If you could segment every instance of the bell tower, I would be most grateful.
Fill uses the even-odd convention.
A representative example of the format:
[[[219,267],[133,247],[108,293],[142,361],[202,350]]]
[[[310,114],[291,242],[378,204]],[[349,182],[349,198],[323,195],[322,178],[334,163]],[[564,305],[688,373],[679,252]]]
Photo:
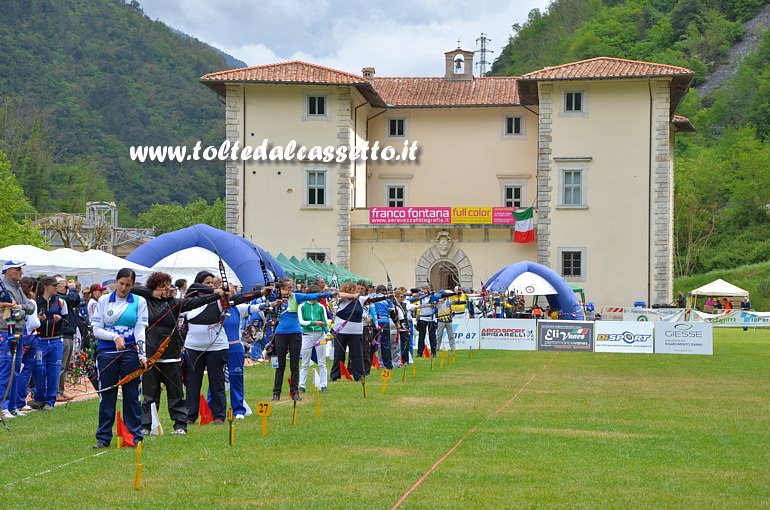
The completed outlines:
[[[445,80],[473,80],[473,59],[474,53],[471,51],[464,50],[459,47],[459,40],[458,47],[452,51],[445,52]]]

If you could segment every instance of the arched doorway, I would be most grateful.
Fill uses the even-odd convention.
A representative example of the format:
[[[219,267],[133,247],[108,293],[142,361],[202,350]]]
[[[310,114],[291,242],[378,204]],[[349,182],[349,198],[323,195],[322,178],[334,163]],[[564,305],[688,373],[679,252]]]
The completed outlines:
[[[429,281],[432,288],[436,290],[443,289],[448,289],[452,290],[456,286],[460,285],[458,268],[454,263],[443,260],[435,263],[432,267],[430,271]]]
[[[471,288],[473,284],[473,268],[469,259],[464,252],[452,243],[452,239],[447,231],[441,231],[437,236],[435,245],[427,249],[418,260],[415,269],[415,282],[418,286],[429,282],[435,289],[442,288],[452,288],[457,285],[463,288]]]

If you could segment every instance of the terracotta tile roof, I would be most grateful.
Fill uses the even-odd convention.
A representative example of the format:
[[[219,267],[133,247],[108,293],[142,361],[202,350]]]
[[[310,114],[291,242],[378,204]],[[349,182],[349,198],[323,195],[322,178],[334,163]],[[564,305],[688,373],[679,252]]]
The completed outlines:
[[[442,78],[407,78],[389,77],[379,78],[375,77],[372,83],[374,88],[383,100],[389,105],[400,107],[460,107],[514,105],[519,105],[517,81],[516,77],[484,77],[471,80],[446,80]]]
[[[291,61],[281,63],[226,70],[207,74],[200,78],[201,82],[222,96],[226,95],[226,83],[248,82],[253,83],[298,84],[347,85],[355,86],[372,106],[385,107],[384,103],[374,90],[370,82],[361,76],[321,66],[300,61]]]
[[[590,59],[546,68],[523,75],[521,80],[563,80],[586,79],[629,78],[652,76],[688,76],[692,77],[694,73],[690,70],[682,67],[609,57],[599,57]]]
[[[292,61],[281,63],[226,70],[207,74],[200,78],[202,82],[263,82],[312,84],[364,84],[368,81],[361,76],[321,66],[300,61]]]

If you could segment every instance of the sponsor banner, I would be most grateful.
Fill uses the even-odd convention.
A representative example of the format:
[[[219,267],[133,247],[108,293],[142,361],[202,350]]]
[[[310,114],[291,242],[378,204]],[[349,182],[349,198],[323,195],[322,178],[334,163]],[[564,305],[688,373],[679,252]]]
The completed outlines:
[[[632,353],[643,353],[654,354],[653,330],[655,326],[653,322],[637,321],[610,322],[604,321],[597,321],[595,325],[596,334],[595,339],[595,352]]]
[[[480,320],[479,329],[479,336],[481,348],[486,349],[517,350],[528,350],[533,351],[537,349],[536,340],[536,328],[537,322],[532,319],[489,319],[485,318]]]
[[[622,319],[624,321],[638,321],[642,322],[647,321],[653,321],[670,320],[669,317],[682,313],[682,309],[669,309],[629,308],[623,310]]]
[[[381,224],[431,224],[435,225],[456,224],[482,224],[515,225],[515,219],[512,213],[516,208],[494,207],[374,207],[369,209],[370,215],[370,224],[374,225]]]
[[[453,319],[453,326],[455,337],[456,349],[468,349],[470,348],[477,349],[479,340],[479,323],[480,319],[474,318],[462,318],[458,317]],[[443,344],[448,348],[447,341]]]
[[[454,224],[492,224],[492,207],[452,207],[451,214],[451,222]]]
[[[670,354],[692,354],[713,355],[713,325],[705,322],[673,322],[659,321],[654,324],[655,332],[655,353]]]
[[[451,224],[451,207],[374,207],[370,209],[370,224]]]
[[[513,225],[516,223],[515,219],[513,215],[513,211],[517,209],[514,208],[494,207],[492,209],[492,224],[509,224]]]
[[[559,350],[582,351],[593,351],[594,327],[594,322],[578,321],[548,321],[540,320],[538,326],[538,350]]]
[[[770,313],[736,310],[724,311],[720,313],[711,314],[695,310],[691,310],[691,315],[690,320],[695,321],[702,321],[709,322],[716,327],[770,327]]]

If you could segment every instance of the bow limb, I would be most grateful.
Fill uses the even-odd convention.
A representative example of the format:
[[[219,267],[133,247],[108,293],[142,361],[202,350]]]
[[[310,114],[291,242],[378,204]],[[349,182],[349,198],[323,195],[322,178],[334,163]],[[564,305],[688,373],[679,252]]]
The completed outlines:
[[[392,281],[388,271],[384,263],[376,254],[372,245],[371,252],[375,259],[382,265],[384,270],[385,270],[387,283],[388,291],[391,295],[391,299],[393,299],[393,293],[394,291]]]
[[[163,340],[154,354],[149,358],[147,358],[147,363],[146,368],[140,368],[128,374],[122,378],[116,383],[106,388],[96,390],[92,392],[83,393],[82,395],[99,394],[115,389],[123,385],[136,379],[154,367],[165,351],[170,342],[172,335],[169,335]]]

